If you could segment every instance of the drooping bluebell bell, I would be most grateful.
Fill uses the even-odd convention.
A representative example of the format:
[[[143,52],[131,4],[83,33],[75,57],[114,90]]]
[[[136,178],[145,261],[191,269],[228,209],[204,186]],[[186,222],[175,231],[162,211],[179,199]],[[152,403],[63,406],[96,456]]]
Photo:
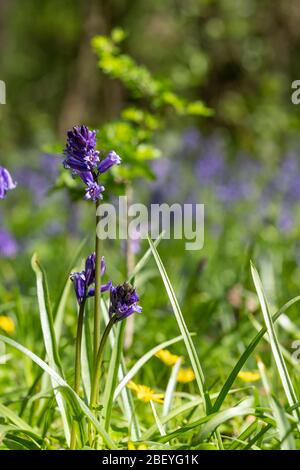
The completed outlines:
[[[109,313],[110,317],[115,316],[116,320],[120,321],[126,318],[134,313],[139,313],[142,311],[142,307],[138,305],[139,298],[135,289],[130,283],[126,282],[122,284],[115,287],[113,285],[110,290],[110,302]]]
[[[93,253],[87,257],[85,264],[85,269],[80,272],[76,272],[72,273],[70,277],[74,285],[74,288],[79,305],[85,300],[89,297],[93,297],[95,293],[95,288],[92,286],[95,282],[95,253]],[[101,292],[105,292],[110,290],[112,284],[110,280],[107,283],[101,286]],[[105,260],[103,256],[101,259],[101,277],[104,275],[106,268]]]
[[[0,256],[3,257],[9,258],[14,257],[17,253],[18,249],[18,245],[16,241],[8,231],[2,228],[1,230],[0,228]]]
[[[9,172],[6,168],[2,167],[0,167],[0,199],[4,199],[6,195],[7,191],[11,190],[15,188],[17,184],[12,178]]]
[[[104,159],[100,161],[100,153],[96,148],[96,130],[90,131],[87,126],[74,126],[67,134],[67,143],[64,152],[66,157],[63,163],[66,169],[71,169],[73,176],[78,175],[86,185],[86,190],[85,199],[95,201],[102,198],[102,194],[105,189],[98,181],[99,176],[107,171],[114,165],[121,163],[121,158],[112,149]]]
[[[104,159],[99,163],[98,168],[99,173],[102,174],[104,173],[112,167],[112,166],[117,165],[121,163],[121,159],[118,154],[115,151],[111,150]]]

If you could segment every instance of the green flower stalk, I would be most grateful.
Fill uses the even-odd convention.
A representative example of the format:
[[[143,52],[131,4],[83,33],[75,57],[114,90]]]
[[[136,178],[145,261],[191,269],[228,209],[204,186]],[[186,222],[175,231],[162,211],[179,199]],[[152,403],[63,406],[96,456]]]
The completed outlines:
[[[74,286],[77,299],[80,307],[77,326],[75,360],[75,377],[74,390],[79,395],[81,379],[81,350],[84,315],[84,311],[86,300],[89,296],[95,296],[94,309],[94,336],[93,340],[94,354],[94,371],[98,370],[96,369],[97,361],[101,360],[101,346],[103,350],[106,335],[104,335],[100,344],[101,297],[101,292],[110,289],[112,283],[108,283],[104,286],[101,285],[101,279],[105,269],[104,259],[102,255],[101,239],[97,235],[97,226],[99,219],[97,213],[102,196],[102,192],[106,189],[100,184],[99,177],[113,166],[121,163],[121,159],[114,151],[110,151],[102,161],[100,158],[100,153],[96,148],[96,131],[92,131],[87,127],[82,125],[80,126],[74,126],[67,134],[67,142],[64,152],[65,158],[63,162],[64,167],[71,170],[73,176],[79,176],[86,186],[85,193],[85,199],[94,201],[96,208],[96,231],[95,252],[87,258],[86,262],[85,271],[74,273],[71,276]],[[76,429],[73,424],[71,435],[71,449],[75,449],[76,445]],[[97,378],[95,372],[92,379],[94,383]],[[94,288],[90,286],[94,283]]]
[[[142,311],[142,307],[138,305],[139,298],[134,287],[127,282],[115,287],[113,285],[110,290],[110,303],[109,312],[110,320],[107,325],[102,336],[95,360],[94,367],[91,389],[90,403],[90,407],[93,411],[97,405],[98,400],[103,356],[104,349],[110,332],[113,326],[116,322],[121,321],[129,317],[135,313],[139,313]],[[89,428],[89,439],[91,445],[92,437],[92,431],[90,426]]]

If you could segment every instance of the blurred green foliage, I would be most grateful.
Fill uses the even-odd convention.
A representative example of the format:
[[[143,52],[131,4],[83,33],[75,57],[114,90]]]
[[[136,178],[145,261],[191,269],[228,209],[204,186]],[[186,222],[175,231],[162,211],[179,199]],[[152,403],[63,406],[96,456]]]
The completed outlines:
[[[7,82],[8,104],[1,107],[1,141],[5,151],[15,145],[30,147],[46,141],[58,132],[62,133],[75,122],[86,121],[96,123],[118,118],[121,108],[136,101],[115,83],[110,83],[103,77],[97,76],[94,59],[89,44],[93,36],[106,33],[114,29],[114,45],[100,38],[94,41],[102,51],[99,58],[102,68],[118,78],[126,69],[126,79],[128,87],[138,79],[139,87],[134,89],[135,95],[146,90],[152,97],[160,92],[161,97],[156,97],[157,104],[168,103],[182,113],[182,101],[177,99],[179,95],[193,101],[202,100],[215,110],[215,116],[200,125],[206,133],[216,128],[224,132],[232,149],[241,148],[265,159],[277,160],[289,140],[297,137],[299,122],[299,107],[290,104],[291,82],[299,77],[299,11],[297,1],[247,0],[187,0],[183,2],[172,0],[139,1],[115,0],[70,1],[46,0],[41,3],[34,0],[1,2],[0,36],[6,50],[0,59],[1,78]],[[127,53],[117,51],[121,40]],[[149,76],[147,69],[152,70],[159,81]],[[159,80],[159,76],[168,78],[167,82]],[[123,29],[129,33],[124,37]]]

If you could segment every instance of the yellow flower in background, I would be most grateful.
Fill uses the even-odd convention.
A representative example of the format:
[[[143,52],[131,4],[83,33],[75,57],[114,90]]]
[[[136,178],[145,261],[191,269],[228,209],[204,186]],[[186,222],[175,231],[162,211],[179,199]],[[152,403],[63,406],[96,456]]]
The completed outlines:
[[[180,358],[180,356],[175,355],[170,352],[169,350],[163,349],[162,349],[155,354],[155,356],[168,366],[172,366],[176,364],[176,363]]]
[[[8,334],[12,334],[14,332],[15,328],[14,322],[13,322],[12,318],[8,317],[9,316],[0,315],[0,328]]]
[[[260,375],[258,372],[246,371],[240,371],[238,374],[238,376],[242,381],[247,382],[252,382],[260,380]]]
[[[147,403],[151,401],[156,402],[162,404],[164,399],[164,394],[161,393],[157,393],[149,387],[144,385],[134,383],[133,381],[130,381],[127,386],[136,393],[137,398],[142,401]]]
[[[181,368],[178,373],[177,377],[177,381],[181,383],[188,383],[193,381],[194,379],[195,381],[195,375],[193,370],[190,366],[189,368]]]
[[[131,441],[128,441],[128,450],[147,450],[148,448],[145,444],[141,444],[137,446]]]

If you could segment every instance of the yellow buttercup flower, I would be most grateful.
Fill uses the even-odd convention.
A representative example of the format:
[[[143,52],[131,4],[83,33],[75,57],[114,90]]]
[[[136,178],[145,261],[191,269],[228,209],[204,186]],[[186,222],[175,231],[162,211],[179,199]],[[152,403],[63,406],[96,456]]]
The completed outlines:
[[[11,334],[14,332],[15,328],[14,322],[13,322],[12,318],[9,317],[4,315],[0,315],[0,329],[1,329],[6,332],[6,333]]]
[[[134,383],[133,381],[130,381],[127,386],[136,393],[137,398],[142,401],[145,402],[149,402],[151,401],[156,402],[162,404],[164,399],[164,394],[158,393],[157,393],[149,387],[144,385]]]
[[[177,377],[177,381],[181,383],[188,383],[193,381],[194,379],[195,381],[195,375],[193,370],[190,366],[189,368],[181,368],[178,373]]]
[[[238,373],[238,377],[245,382],[252,382],[257,381],[260,379],[260,375],[258,372],[246,371],[241,371]]]
[[[148,448],[145,444],[141,444],[137,446],[131,441],[128,441],[128,450],[147,450]]]
[[[158,358],[165,364],[168,366],[172,366],[176,364],[176,363],[180,358],[181,357],[174,354],[172,354],[169,350],[163,349],[159,351],[154,355]]]

